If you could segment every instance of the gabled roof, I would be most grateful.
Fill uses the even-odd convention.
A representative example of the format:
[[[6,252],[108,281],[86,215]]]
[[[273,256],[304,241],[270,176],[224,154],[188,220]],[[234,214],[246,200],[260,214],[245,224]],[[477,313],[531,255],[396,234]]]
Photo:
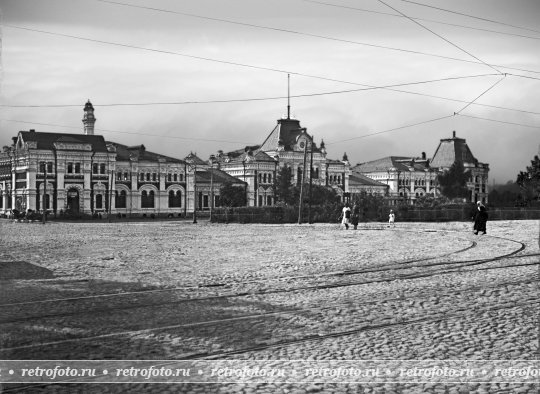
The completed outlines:
[[[449,168],[456,162],[477,164],[478,160],[474,157],[467,144],[465,139],[457,138],[454,130],[452,138],[445,139],[441,139],[436,151],[431,162],[431,167],[444,168]]]
[[[297,137],[306,130],[300,126],[300,122],[299,120],[287,118],[288,119],[279,119],[277,124],[270,134],[263,143],[260,149],[266,152],[271,151],[276,151],[280,145],[284,147],[284,150],[292,150],[294,145],[296,144]]]
[[[147,151],[144,145],[128,146],[121,144],[113,142],[107,142],[115,146],[117,155],[116,158],[117,161],[128,161],[133,158],[139,161],[143,161],[158,162],[159,159],[166,160],[167,162],[178,163],[183,163],[183,161],[179,159],[170,157]]]
[[[191,152],[190,153],[190,154],[184,158],[184,161],[190,164],[192,164],[196,166],[207,166],[208,164],[209,163],[205,161],[198,157],[195,153]]]
[[[99,135],[74,134],[62,133],[35,132],[37,131],[20,131],[19,133],[25,142],[37,142],[37,149],[44,150],[54,150],[54,143],[59,142],[90,144],[92,147],[92,151],[97,152],[107,152],[107,147],[103,136]]]
[[[349,186],[363,186],[361,185],[372,186],[387,187],[389,186],[376,180],[370,178],[362,174],[358,173],[353,173],[349,175]]]
[[[408,157],[396,156],[389,156],[382,158],[364,163],[360,163],[353,167],[352,170],[357,173],[364,173],[382,171],[386,171],[393,167],[401,171],[407,171],[408,168],[403,162],[398,161],[408,159]]]
[[[223,171],[215,168],[209,168],[202,171],[197,170],[197,174],[196,183],[206,183],[210,184],[211,182],[218,183],[224,183],[228,182],[233,184],[246,183],[241,180],[235,177],[230,175]],[[210,178],[213,177],[213,179]]]

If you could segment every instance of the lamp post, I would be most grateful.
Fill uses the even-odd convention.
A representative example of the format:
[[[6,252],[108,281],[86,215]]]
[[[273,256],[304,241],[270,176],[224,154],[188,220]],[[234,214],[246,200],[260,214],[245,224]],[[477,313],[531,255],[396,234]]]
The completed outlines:
[[[211,154],[209,160],[211,165],[211,169],[210,174],[211,174],[210,181],[210,215],[209,219],[211,223],[213,219],[214,194],[213,191],[213,164],[214,164],[216,160],[215,155]]]
[[[46,170],[47,164],[48,163],[44,162],[43,163],[44,176],[43,191],[44,189],[42,203],[43,208],[42,223],[45,224],[46,222],[47,206],[46,202],[47,198],[46,190],[47,176],[47,168]]]
[[[193,188],[194,202],[193,207],[194,205],[193,216],[193,223],[196,224],[197,222],[197,197],[196,176],[196,163],[194,158],[189,158],[186,162],[189,168],[189,169],[193,170]]]

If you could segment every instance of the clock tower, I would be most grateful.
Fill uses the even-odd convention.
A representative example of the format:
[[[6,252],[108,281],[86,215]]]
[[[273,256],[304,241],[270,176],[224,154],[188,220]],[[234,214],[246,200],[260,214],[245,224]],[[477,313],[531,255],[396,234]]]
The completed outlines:
[[[88,100],[84,108],[84,115],[82,120],[84,127],[84,134],[87,135],[94,135],[94,125],[96,121],[96,119],[94,115],[94,109],[90,101],[91,100]]]

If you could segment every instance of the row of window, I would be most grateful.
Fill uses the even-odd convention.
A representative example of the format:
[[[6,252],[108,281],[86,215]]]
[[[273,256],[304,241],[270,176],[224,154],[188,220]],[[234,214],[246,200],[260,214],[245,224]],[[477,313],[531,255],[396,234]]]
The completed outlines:
[[[157,182],[159,181],[157,173],[140,173],[138,178],[140,182],[148,181]],[[167,182],[184,182],[184,174],[173,174],[169,173],[167,176]],[[123,180],[127,181],[131,179],[130,178],[128,172],[117,173],[117,180]]]
[[[263,184],[272,183],[272,173],[259,173],[258,176],[258,180],[259,184]]]
[[[154,191],[150,190],[150,191],[143,190],[141,194],[141,208],[155,208],[155,195]],[[168,196],[168,208],[180,208],[182,205],[182,193],[179,189],[178,191],[170,190]],[[116,208],[127,208],[127,195],[126,191],[122,190],[120,192],[116,191],[115,196],[115,204]]]
[[[329,182],[332,183],[336,183],[341,184],[341,183],[342,178],[341,175],[329,175]]]
[[[405,178],[407,179],[399,179],[399,186],[409,186],[411,183],[411,179]],[[418,179],[414,180],[414,184],[420,186],[425,186],[426,184],[426,180],[422,178],[420,179]]]

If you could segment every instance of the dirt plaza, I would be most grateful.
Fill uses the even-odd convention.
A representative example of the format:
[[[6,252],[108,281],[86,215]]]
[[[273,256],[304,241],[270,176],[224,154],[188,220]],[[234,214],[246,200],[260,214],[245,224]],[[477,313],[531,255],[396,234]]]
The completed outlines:
[[[288,225],[190,223],[186,221],[86,222],[19,223],[0,220],[1,360],[313,360],[539,360],[539,221],[489,221],[487,235],[473,235],[470,222],[397,223],[395,228],[388,228],[385,223],[361,223],[358,230],[344,230],[336,224]],[[4,385],[5,392],[243,392],[247,393],[362,392],[537,393],[538,383],[491,382],[448,384],[431,383],[357,384],[334,383],[286,384],[263,383],[206,385],[202,384],[104,384]]]

